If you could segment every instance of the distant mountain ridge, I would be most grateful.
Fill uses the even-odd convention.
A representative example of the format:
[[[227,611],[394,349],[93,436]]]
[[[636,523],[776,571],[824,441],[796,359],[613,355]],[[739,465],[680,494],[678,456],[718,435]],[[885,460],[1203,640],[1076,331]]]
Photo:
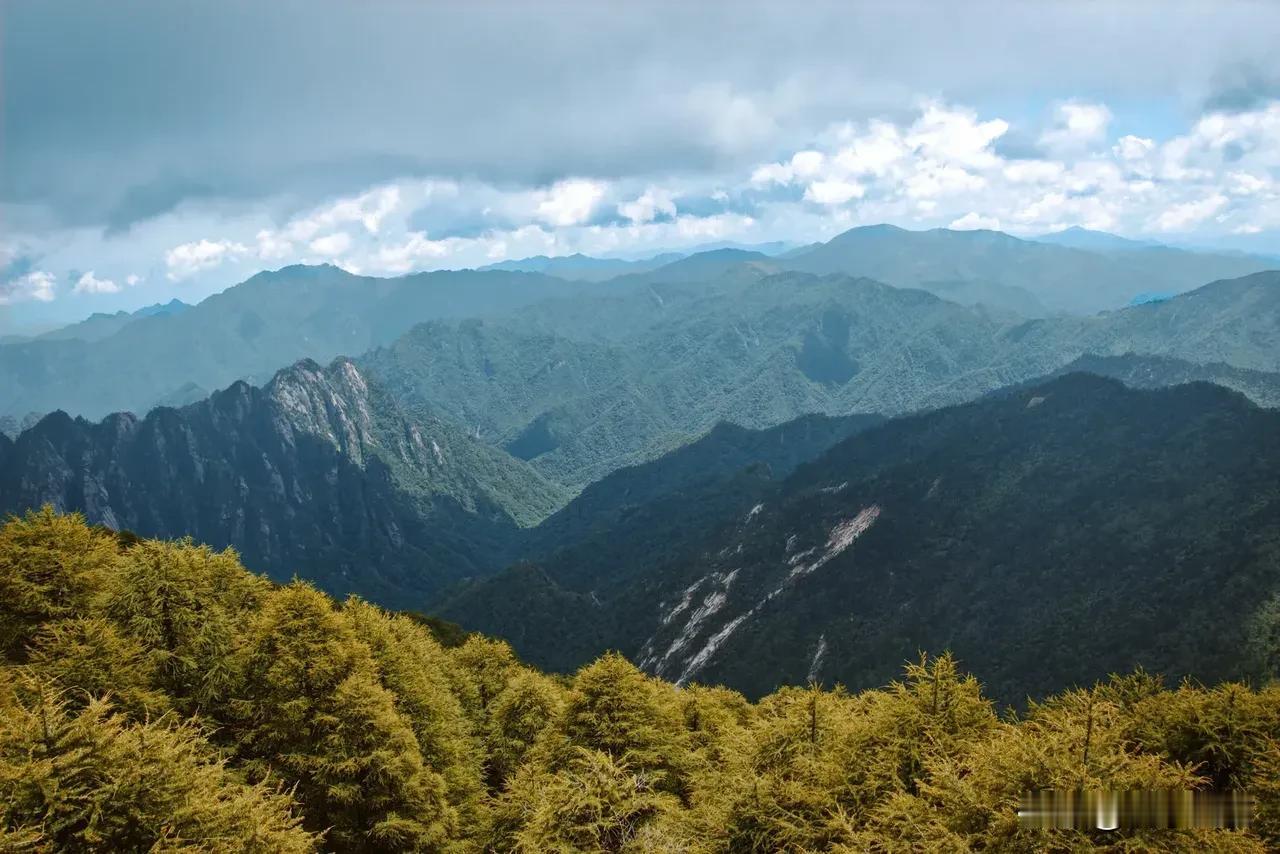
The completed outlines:
[[[1022,240],[994,232],[906,231],[888,226],[855,228],[828,241],[777,254],[734,246],[708,250],[648,269],[659,258],[636,263],[578,257],[542,259],[545,270],[560,263],[627,272],[604,281],[571,281],[542,273],[503,270],[434,272],[387,279],[352,275],[332,266],[286,268],[257,275],[190,308],[137,317],[102,316],[41,338],[0,342],[0,414],[16,417],[59,409],[95,418],[117,410],[144,413],[158,403],[191,400],[190,390],[221,388],[237,379],[265,383],[276,370],[301,358],[353,357],[389,343],[421,322],[530,315],[562,333],[571,325],[580,338],[620,300],[634,307],[636,295],[661,300],[660,287],[678,284],[698,286],[712,296],[725,290],[714,281],[792,271],[874,279],[899,288],[923,288],[951,301],[1025,317],[1116,309],[1141,293],[1177,293],[1199,285],[1276,266],[1274,261],[1238,255],[1215,255],[1161,247],[1103,253]],[[643,316],[665,323],[649,306]]]
[[[255,276],[180,313],[134,318],[116,333],[99,340],[33,340],[0,345],[0,415],[61,410],[96,418],[118,410],[142,413],[191,383],[205,389],[220,388],[240,379],[264,384],[282,367],[305,357],[325,361],[340,355],[356,355],[395,338],[419,322],[437,318],[460,318],[513,310],[548,297],[578,293],[585,285],[530,273],[464,271],[419,274],[392,279],[359,277],[332,266],[306,267],[296,266]]]
[[[983,302],[1025,313],[1030,306],[1041,305],[1046,313],[1090,314],[1124,305],[1141,292],[1182,292],[1210,282],[1275,269],[1275,261],[1238,255],[1198,253],[1161,246],[1133,246],[1121,251],[1098,251],[1097,244],[1088,248],[1025,240],[997,231],[908,230],[883,225],[854,228],[828,241],[777,259],[789,269],[821,274],[838,273],[869,277],[901,287],[922,287],[946,297],[962,284],[963,302]],[[1009,288],[1022,293],[1022,297],[1010,297]]]
[[[112,314],[96,313],[81,321],[35,336],[35,339],[45,341],[75,339],[86,341],[97,341],[115,334],[132,322],[141,318],[181,314],[193,306],[175,298],[166,303],[158,303],[132,311],[119,311]]]
[[[1084,355],[1119,356],[1130,353],[1228,365],[1265,372],[1280,372],[1280,272],[1214,283],[1172,299],[1094,316],[1023,320],[980,308],[964,307],[924,292],[839,276],[774,273],[752,263],[728,265],[719,275],[687,281],[654,279],[661,271],[634,277],[608,301],[578,302],[585,314],[564,324],[559,308],[544,319],[544,306],[534,306],[517,321],[428,323],[358,361],[409,409],[428,404],[575,490],[622,466],[649,460],[727,419],[754,429],[773,426],[807,413],[892,415],[963,402],[1001,387],[1048,375]],[[1267,395],[1266,383],[1241,386]]]

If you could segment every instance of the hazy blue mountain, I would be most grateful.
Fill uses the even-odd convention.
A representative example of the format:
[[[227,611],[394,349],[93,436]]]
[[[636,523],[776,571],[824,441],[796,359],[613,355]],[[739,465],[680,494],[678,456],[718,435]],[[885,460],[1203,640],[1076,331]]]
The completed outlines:
[[[1210,681],[1249,674],[1251,617],[1280,586],[1280,413],[1255,407],[1241,395],[1203,382],[1148,392],[1090,375],[1072,374],[1011,393],[871,427],[843,441],[781,482],[726,482],[721,488],[746,493],[716,532],[626,563],[629,575],[614,574],[604,544],[595,577],[552,555],[453,594],[441,611],[465,626],[510,637],[523,656],[536,663],[567,669],[606,648],[617,648],[666,678],[726,684],[753,694],[812,678],[853,687],[881,684],[920,649],[949,649],[985,677],[992,694],[1008,702],[1141,665],[1174,678],[1187,673]],[[659,532],[686,511],[677,492],[631,511]]]
[[[608,304],[592,305],[595,327],[620,324],[629,331],[612,338],[585,340],[512,322],[431,323],[420,326],[390,346],[367,354],[359,363],[411,409],[427,405],[533,464],[555,480],[577,489],[622,466],[642,462],[690,440],[723,419],[754,428],[771,427],[804,414],[895,413],[967,399],[1004,384],[1045,373],[1080,353],[1031,352],[1026,364],[1006,363],[1008,321],[919,292],[846,277],[816,277],[791,273],[772,275],[750,269],[693,289],[673,285],[660,293],[645,286]],[[643,321],[647,311],[661,320]]]
[[[647,272],[684,257],[676,252],[637,260],[628,260],[592,257],[580,254],[553,257],[539,256],[504,261],[478,268],[483,271],[495,270],[540,273],[568,280],[598,282],[629,273]]]
[[[56,411],[11,441],[0,437],[0,513],[17,512],[49,503],[62,510],[83,512],[90,521],[157,537],[191,536],[216,546],[234,546],[251,566],[284,581],[299,570],[336,595],[354,591],[391,605],[416,606],[439,585],[502,565],[522,526],[541,520],[564,502],[563,493],[520,461],[473,439],[440,418],[408,417],[349,361],[340,360],[325,369],[308,360],[280,372],[262,389],[241,382],[183,409],[159,408],[142,418],[124,412],[94,424]]]
[[[41,340],[59,340],[76,339],[93,342],[114,335],[130,323],[140,318],[180,314],[193,306],[175,298],[166,303],[158,303],[131,312],[123,311],[112,313],[94,313],[84,320],[45,333],[35,337]]]
[[[1094,316],[1023,320],[997,312],[960,306],[919,290],[895,288],[867,280],[788,273],[770,275],[754,260],[697,283],[648,283],[642,275],[607,300],[584,300],[563,308],[532,307],[519,321],[426,324],[360,361],[410,409],[430,405],[572,488],[579,488],[618,468],[650,459],[727,419],[752,428],[770,427],[807,413],[844,414],[871,412],[892,415],[965,401],[1000,387],[1049,374],[1083,355],[1159,355],[1280,372],[1280,274],[1272,273],[1211,284],[1173,299]],[[576,320],[557,327],[551,316]]]
[[[113,335],[97,340],[34,340],[0,346],[0,415],[59,409],[93,418],[121,410],[143,412],[191,382],[203,388],[219,388],[244,377],[264,382],[276,370],[303,357],[327,361],[338,355],[354,355],[391,340],[423,320],[474,316],[513,310],[553,295],[575,293],[586,286],[535,274],[503,272],[440,272],[386,279],[355,276],[331,266],[295,267],[259,274],[182,312],[133,319]]]
[[[1063,230],[1036,236],[1032,240],[1042,243],[1049,243],[1073,248],[1097,251],[1120,251],[1156,247],[1162,245],[1153,241],[1139,241],[1121,237],[1110,233],[1074,226]]]
[[[1135,295],[1145,292],[1182,292],[1208,282],[1277,268],[1273,260],[1240,255],[1196,253],[1162,246],[1135,246],[1118,253],[1021,239],[999,232],[937,229],[918,232],[882,225],[852,229],[830,240],[775,260],[788,268],[815,273],[841,273],[869,277],[898,286],[925,288],[945,297],[958,294],[966,301],[980,301],[1019,312],[1038,304],[1050,313],[1090,314],[1127,305]],[[959,281],[990,289],[967,294],[955,287]]]

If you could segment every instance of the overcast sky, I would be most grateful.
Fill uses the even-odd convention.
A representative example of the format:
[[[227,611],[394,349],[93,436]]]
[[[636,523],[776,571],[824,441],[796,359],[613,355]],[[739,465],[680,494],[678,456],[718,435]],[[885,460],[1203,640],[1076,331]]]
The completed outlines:
[[[1280,3],[797,3],[359,2],[171,2],[0,0],[0,333],[178,297],[192,302],[261,270],[298,262],[328,262],[375,275],[482,264],[510,257],[575,252],[634,255],[716,241],[814,241],[859,224],[890,222],[907,227],[994,228],[1027,236],[1077,225],[1143,238],[1280,252]]]

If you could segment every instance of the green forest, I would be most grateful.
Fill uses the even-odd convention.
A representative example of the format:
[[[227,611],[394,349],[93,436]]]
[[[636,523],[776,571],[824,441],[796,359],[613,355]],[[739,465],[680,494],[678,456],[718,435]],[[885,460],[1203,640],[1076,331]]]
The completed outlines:
[[[339,603],[302,581],[280,586],[243,568],[236,554],[192,543],[143,540],[45,509],[6,522],[0,533],[0,851],[318,851],[680,852],[793,851],[1267,851],[1280,843],[1280,686],[1164,684],[1158,676],[1138,671],[1028,702],[1021,709],[1000,708],[983,694],[981,679],[940,649],[905,664],[897,681],[859,694],[817,685],[784,687],[754,703],[723,687],[673,685],[647,676],[620,655],[606,654],[569,676],[546,675],[520,663],[506,644],[413,614],[389,612],[353,597]],[[1041,831],[1018,827],[1019,795],[1033,789],[1248,790],[1257,801],[1249,831]]]

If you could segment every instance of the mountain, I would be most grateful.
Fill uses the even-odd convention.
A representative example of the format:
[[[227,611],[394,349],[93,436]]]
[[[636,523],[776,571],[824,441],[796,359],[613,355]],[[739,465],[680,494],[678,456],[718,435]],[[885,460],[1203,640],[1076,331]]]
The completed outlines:
[[[15,438],[23,431],[36,424],[42,417],[41,413],[31,412],[21,418],[7,415],[0,416],[0,433],[11,438]]]
[[[1031,316],[1059,313],[1088,314],[1124,306],[1137,294],[1148,292],[1181,292],[1214,280],[1242,276],[1277,267],[1273,260],[1238,255],[1198,253],[1161,246],[1135,246],[1119,252],[1025,240],[996,231],[955,231],[944,229],[914,232],[887,225],[853,228],[826,242],[775,260],[789,269],[821,274],[841,273],[872,278],[900,287],[919,287],[966,302],[981,302],[1023,313],[1042,307]]]
[[[158,408],[142,418],[123,412],[95,424],[56,411],[12,441],[0,438],[0,513],[18,512],[47,503],[60,510],[82,512],[92,522],[155,537],[193,536],[216,546],[233,546],[255,567],[285,581],[302,566],[314,582],[340,595],[354,590],[378,601],[415,605],[437,587],[467,575],[486,572],[510,559],[504,549],[517,538],[520,526],[533,524],[564,503],[562,492],[519,461],[466,435],[439,418],[406,416],[347,359],[323,369],[308,360],[280,372],[262,389],[241,382],[183,409]]]
[[[1160,246],[1161,244],[1151,241],[1138,241],[1125,238],[1110,233],[1075,226],[1062,230],[1036,236],[1032,240],[1042,243],[1049,243],[1067,247],[1095,251],[1122,251]]]
[[[445,591],[429,606],[474,626],[500,627],[503,636],[524,649],[536,649],[541,665],[568,671],[606,645],[607,628],[597,622],[601,595],[607,598],[704,541],[728,520],[741,517],[777,482],[842,439],[885,420],[877,416],[826,417],[806,416],[780,426],[758,432],[723,422],[692,443],[648,463],[623,468],[588,486],[564,508],[522,535],[521,562],[489,578],[475,579]],[[543,639],[555,637],[556,644],[546,644]]]
[[[734,276],[693,284],[634,288],[629,296],[592,306],[597,330],[617,323],[623,330],[612,336],[572,337],[570,331],[547,331],[531,320],[423,324],[388,347],[367,354],[358,362],[411,411],[426,405],[535,466],[549,477],[576,490],[622,466],[642,462],[689,441],[724,419],[752,428],[771,427],[805,414],[897,413],[964,400],[1004,384],[1047,372],[1072,358],[1039,346],[1023,364],[1007,362],[1001,336],[1012,327],[982,310],[963,307],[924,293],[846,277],[819,277],[790,273],[770,275],[749,265]]]
[[[1240,368],[1271,372],[1280,371],[1280,272],[1272,271],[1211,283],[1166,300],[1145,303],[1095,317],[1027,321],[1009,334],[1026,346],[1062,348],[1074,340],[1080,344],[1080,354],[1119,355],[1130,353],[1171,356],[1197,363],[1224,363]]]
[[[427,273],[392,279],[358,277],[331,266],[295,267],[259,274],[186,310],[133,319],[114,334],[97,340],[33,340],[0,346],[0,415],[59,409],[92,418],[123,410],[141,413],[191,382],[203,388],[221,388],[239,379],[265,383],[278,368],[306,357],[326,362],[338,355],[354,355],[394,339],[417,323],[434,318],[459,318],[511,311],[549,296],[579,293],[586,286],[536,274],[468,271]]]
[[[545,614],[511,607],[513,594],[498,584],[445,604],[440,613],[471,628],[508,636],[527,660],[568,668],[564,650],[585,656],[614,647],[664,678],[725,684],[755,695],[812,678],[853,687],[881,684],[921,649],[948,649],[983,673],[994,696],[1008,702],[1141,666],[1174,678],[1187,673],[1208,680],[1248,675],[1255,618],[1280,585],[1280,413],[1256,407],[1239,394],[1203,382],[1146,391],[1087,374],[1070,374],[1015,393],[895,420],[855,433],[781,482],[762,486],[747,499],[757,501],[704,540],[643,566],[610,588],[559,569],[555,557],[505,573],[521,602],[559,605]],[[566,614],[566,602],[578,609],[568,638],[526,630]],[[659,497],[643,510],[659,520],[673,499]]]
[[[1145,356],[1129,353],[1118,356],[1083,355],[1057,371],[1053,375],[1083,372],[1119,380],[1128,386],[1138,388],[1158,388],[1196,382],[1207,382],[1240,392],[1261,406],[1280,409],[1280,373],[1257,371],[1237,368],[1223,363],[1198,364],[1183,360],[1164,356]]]
[[[614,295],[566,306],[535,305],[517,320],[426,323],[359,362],[410,410],[426,405],[532,464],[549,477],[576,490],[618,468],[654,458],[727,419],[751,428],[771,427],[807,413],[838,415],[873,412],[891,415],[962,402],[1001,387],[1047,375],[1084,355],[1159,355],[1280,373],[1280,273],[1214,283],[1169,300],[1084,318],[1066,317],[1023,320],[983,308],[964,307],[918,290],[895,288],[865,279],[770,272],[751,260],[696,281],[645,281],[647,275],[618,279]]]
[[[482,271],[519,271],[544,274],[568,280],[598,282],[629,273],[647,272],[679,259],[682,255],[671,253],[638,260],[626,260],[610,258],[597,258],[579,254],[552,257],[540,256],[504,261],[478,268]]]
[[[84,320],[37,336],[42,341],[76,339],[92,342],[114,335],[130,323],[140,318],[179,314],[193,307],[176,298],[166,303],[157,303],[132,312],[120,311],[110,314],[100,312],[91,315]]]

